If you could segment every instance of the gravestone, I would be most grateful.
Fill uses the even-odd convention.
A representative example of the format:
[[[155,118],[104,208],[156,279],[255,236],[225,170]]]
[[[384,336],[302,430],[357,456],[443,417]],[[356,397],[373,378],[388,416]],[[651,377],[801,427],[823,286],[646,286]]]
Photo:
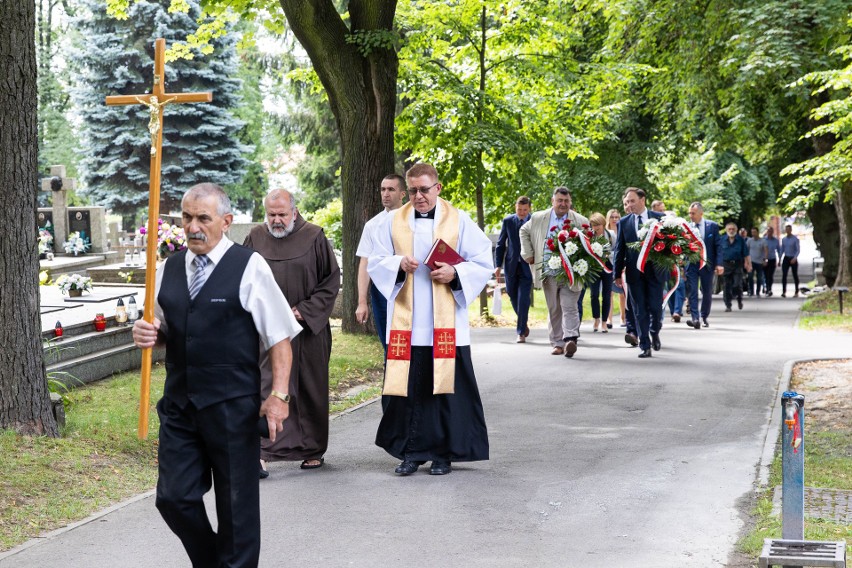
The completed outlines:
[[[53,247],[55,252],[64,252],[63,244],[67,239],[68,232],[67,225],[67,190],[76,188],[76,179],[66,177],[66,168],[62,165],[55,165],[50,168],[51,177],[42,179],[42,190],[51,192],[51,208],[39,208],[37,212],[37,219],[39,228],[47,228],[47,222],[52,223],[54,240]]]

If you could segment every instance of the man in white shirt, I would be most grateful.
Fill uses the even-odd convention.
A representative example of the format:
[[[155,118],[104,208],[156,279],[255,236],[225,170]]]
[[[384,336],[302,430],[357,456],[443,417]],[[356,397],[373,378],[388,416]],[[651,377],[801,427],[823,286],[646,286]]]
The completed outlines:
[[[386,325],[387,301],[371,281],[367,270],[368,260],[375,248],[374,233],[376,229],[390,212],[400,208],[406,191],[405,178],[395,173],[384,177],[381,183],[381,199],[384,209],[368,221],[364,226],[356,254],[360,258],[358,274],[358,306],[355,313],[356,321],[363,324],[367,322],[369,315],[367,306],[368,294],[373,313],[376,330],[383,346],[387,351]]]
[[[167,374],[163,397],[156,406],[160,417],[159,464],[156,504],[168,526],[181,539],[193,566],[257,566],[260,548],[260,524],[258,470],[260,447],[258,416],[265,416],[270,440],[274,440],[289,412],[288,382],[292,357],[290,342],[301,329],[262,256],[229,240],[224,234],[233,220],[229,198],[219,186],[206,182],[192,187],[182,199],[182,216],[188,247],[157,268],[154,321],[136,320],[133,329],[134,344],[143,349],[165,344]],[[259,355],[261,345],[268,351],[273,367],[272,395],[261,405]],[[218,517],[218,531],[212,530],[202,498],[215,485]]]

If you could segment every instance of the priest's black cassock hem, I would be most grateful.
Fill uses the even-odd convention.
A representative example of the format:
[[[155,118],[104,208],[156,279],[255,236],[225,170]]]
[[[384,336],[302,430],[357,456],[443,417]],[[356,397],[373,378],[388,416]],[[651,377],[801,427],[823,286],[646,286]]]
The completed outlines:
[[[383,396],[384,411],[376,437],[376,444],[396,458],[418,461],[447,460],[455,462],[489,460],[489,445],[484,413],[473,369],[469,346],[456,346],[455,394],[433,395],[433,362],[431,346],[414,346],[412,354],[407,397]]]

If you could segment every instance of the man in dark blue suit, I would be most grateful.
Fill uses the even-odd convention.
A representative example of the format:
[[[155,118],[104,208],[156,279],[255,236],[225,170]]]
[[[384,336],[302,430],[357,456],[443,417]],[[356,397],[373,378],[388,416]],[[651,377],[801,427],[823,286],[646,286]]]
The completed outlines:
[[[663,287],[668,276],[664,270],[658,269],[648,262],[643,273],[637,266],[639,251],[628,248],[627,243],[641,241],[638,233],[641,225],[652,219],[661,219],[664,215],[647,209],[645,205],[646,193],[641,188],[630,187],[624,191],[624,203],[631,213],[619,221],[616,243],[612,254],[614,271],[617,276],[615,282],[617,286],[623,286],[621,275],[623,270],[627,285],[627,295],[633,309],[639,334],[640,358],[651,358],[651,348],[658,351],[661,347],[659,333],[662,325],[663,309]]]
[[[720,226],[715,222],[704,219],[703,205],[699,202],[693,202],[689,208],[690,225],[693,231],[704,242],[706,253],[706,263],[703,268],[699,268],[699,263],[690,263],[685,266],[686,286],[691,314],[691,319],[685,323],[692,328],[698,330],[702,321],[705,328],[709,326],[708,319],[712,303],[714,272],[722,263],[719,251],[719,238]],[[699,310],[698,293],[699,281],[702,294],[701,304]]]
[[[507,292],[513,308],[517,315],[517,343],[524,343],[529,333],[528,322],[528,315],[530,304],[530,295],[532,284],[532,276],[530,266],[521,257],[521,251],[519,234],[521,226],[530,220],[531,201],[528,196],[520,196],[515,203],[516,213],[505,217],[503,221],[495,252],[495,274],[498,280],[503,266]]]

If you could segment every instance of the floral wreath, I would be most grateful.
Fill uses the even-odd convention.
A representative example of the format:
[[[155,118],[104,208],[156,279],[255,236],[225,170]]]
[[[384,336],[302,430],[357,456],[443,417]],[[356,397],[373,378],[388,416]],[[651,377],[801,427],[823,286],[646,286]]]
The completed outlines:
[[[605,265],[610,253],[610,244],[605,235],[596,236],[588,224],[583,223],[580,229],[572,228],[570,219],[566,219],[561,226],[557,225],[551,227],[546,241],[542,265],[542,279],[554,278],[559,284],[571,286],[575,285],[584,286],[596,280],[602,272],[611,273],[611,269]]]

